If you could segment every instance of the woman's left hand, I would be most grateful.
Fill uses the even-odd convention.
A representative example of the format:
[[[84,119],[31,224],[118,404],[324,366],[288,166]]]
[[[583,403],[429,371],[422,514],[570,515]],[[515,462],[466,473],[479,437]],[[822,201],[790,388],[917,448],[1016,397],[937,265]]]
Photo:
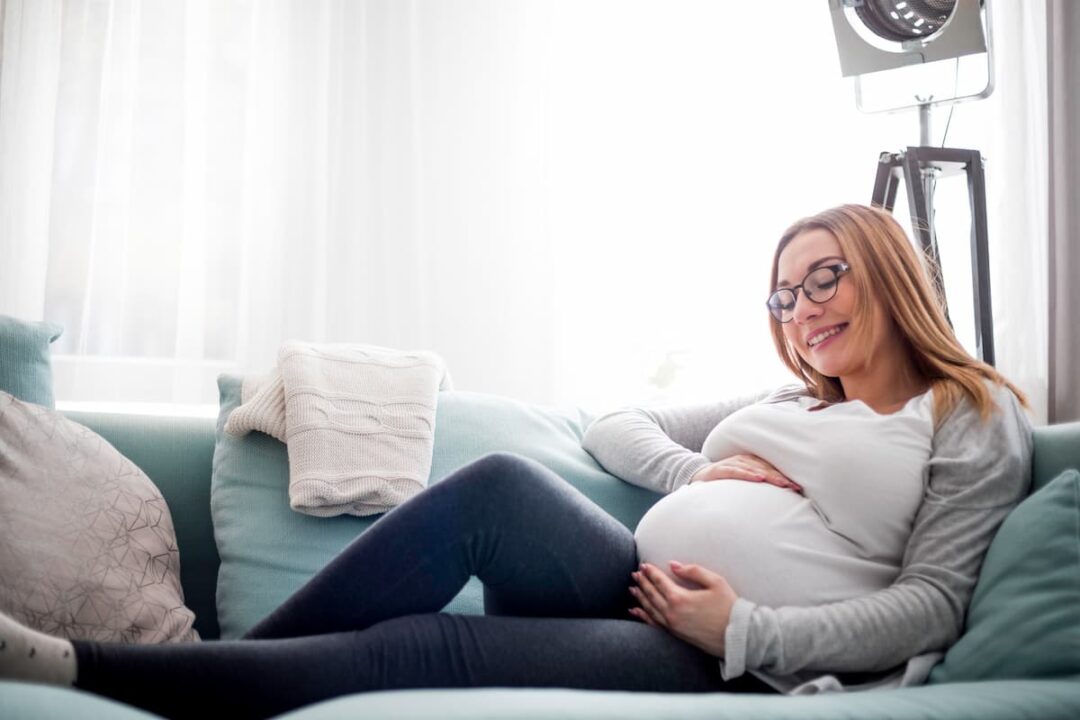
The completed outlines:
[[[724,636],[737,595],[724,577],[697,565],[683,565],[673,561],[670,568],[676,577],[699,587],[683,588],[652,564],[642,563],[638,572],[631,573],[638,587],[631,587],[630,591],[642,606],[629,611],[637,618],[653,626],[664,628],[677,637],[717,657],[724,657]]]

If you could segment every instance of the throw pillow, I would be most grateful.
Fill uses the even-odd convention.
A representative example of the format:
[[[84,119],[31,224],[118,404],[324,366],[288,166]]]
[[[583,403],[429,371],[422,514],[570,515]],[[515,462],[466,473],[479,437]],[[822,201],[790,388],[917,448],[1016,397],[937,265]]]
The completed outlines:
[[[0,392],[0,579],[0,607],[16,619],[43,632],[71,639],[145,643],[199,639],[193,628],[194,614],[184,606],[179,577],[179,557],[171,517],[164,499],[146,475],[98,435],[53,410],[19,400],[9,393]]]
[[[0,390],[7,392],[24,401],[53,408],[54,402],[50,349],[50,344],[62,334],[62,327],[46,322],[26,322],[12,317],[0,315]]]
[[[318,518],[297,513],[289,509],[287,446],[257,431],[238,439],[223,433],[224,421],[240,401],[241,378],[224,374],[219,379],[221,405],[214,459],[211,508],[221,563],[218,584],[218,614],[222,639],[237,638],[276,607],[376,519],[347,516]],[[659,496],[621,481],[602,470],[579,443],[588,420],[578,412],[539,407],[496,396],[454,391],[440,393],[436,415],[435,438],[429,485],[491,451],[511,451],[533,458],[551,468],[631,528]],[[475,577],[444,610],[472,614],[482,613],[482,588]]]
[[[1080,675],[1080,473],[1069,469],[1019,504],[1006,518],[988,550],[968,613],[965,632],[930,675],[930,683],[958,682],[1010,678],[1041,678]]]

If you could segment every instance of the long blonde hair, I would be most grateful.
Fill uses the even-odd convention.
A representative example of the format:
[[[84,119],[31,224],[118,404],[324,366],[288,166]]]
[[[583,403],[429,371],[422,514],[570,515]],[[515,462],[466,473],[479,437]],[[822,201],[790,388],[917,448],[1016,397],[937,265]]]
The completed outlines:
[[[935,426],[940,425],[964,394],[970,399],[985,421],[997,406],[984,381],[1006,386],[1026,408],[1028,403],[1023,393],[991,366],[970,356],[957,340],[943,312],[943,305],[915,248],[893,215],[879,209],[851,204],[832,208],[795,222],[782,235],[774,254],[770,283],[770,292],[776,287],[780,254],[795,237],[808,230],[821,229],[835,236],[851,269],[845,279],[853,283],[856,290],[856,302],[850,330],[854,342],[870,351],[872,303],[878,302],[900,333],[916,370],[933,389]],[[782,325],[770,319],[773,340],[781,359],[805,384],[809,392],[818,399],[834,402],[846,399],[839,379],[822,375],[802,359],[784,335]]]

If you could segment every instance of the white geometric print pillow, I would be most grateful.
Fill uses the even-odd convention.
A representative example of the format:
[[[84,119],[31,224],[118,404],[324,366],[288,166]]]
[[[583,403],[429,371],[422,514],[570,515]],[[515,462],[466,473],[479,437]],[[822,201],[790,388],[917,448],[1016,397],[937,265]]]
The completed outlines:
[[[184,604],[179,578],[180,561],[170,512],[158,489],[142,471],[97,434],[50,409],[21,401],[0,391],[0,609],[37,630],[71,639],[147,643],[197,640],[193,614]]]

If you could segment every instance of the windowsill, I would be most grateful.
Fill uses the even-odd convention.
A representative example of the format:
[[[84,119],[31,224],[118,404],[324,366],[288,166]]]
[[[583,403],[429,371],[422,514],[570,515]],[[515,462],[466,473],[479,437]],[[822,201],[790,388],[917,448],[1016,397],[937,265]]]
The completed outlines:
[[[58,401],[56,405],[58,411],[63,411],[122,414],[133,415],[180,417],[214,418],[218,416],[218,405],[181,404],[171,403],[117,402]]]

